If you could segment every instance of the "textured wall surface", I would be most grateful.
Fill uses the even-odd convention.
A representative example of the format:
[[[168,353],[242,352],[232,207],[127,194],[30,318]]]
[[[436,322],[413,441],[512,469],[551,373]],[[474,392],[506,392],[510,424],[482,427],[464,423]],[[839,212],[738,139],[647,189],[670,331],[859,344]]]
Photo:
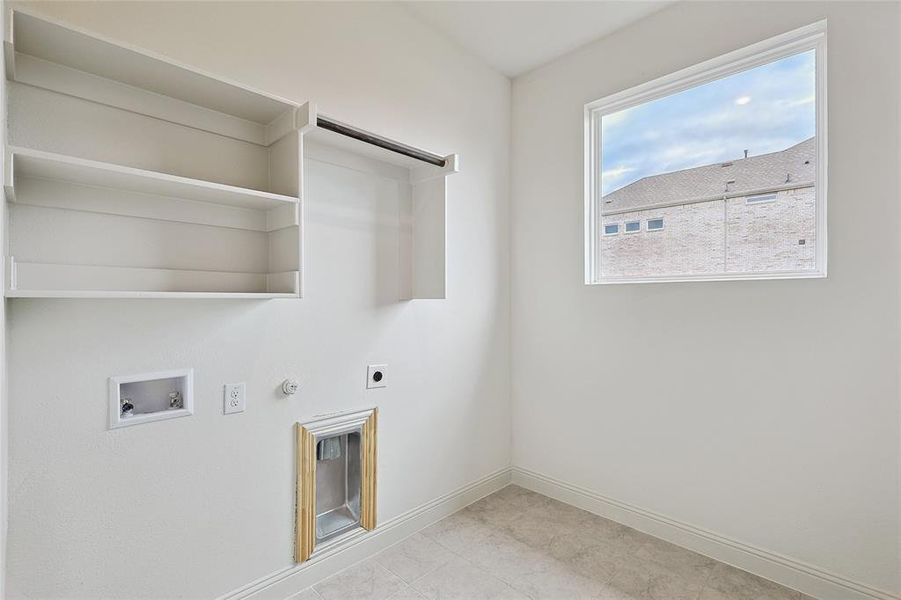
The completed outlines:
[[[314,99],[324,113],[424,148],[461,155],[462,171],[448,181],[448,300],[398,302],[398,196],[394,181],[314,161],[308,163],[306,211],[306,297],[302,300],[244,301],[158,300],[15,300],[10,303],[10,440],[9,597],[58,598],[212,598],[293,564],[294,422],[327,412],[379,405],[379,520],[387,520],[510,464],[508,232],[508,175],[510,82],[447,43],[397,5],[376,3],[67,2],[35,3],[26,7],[298,102]],[[107,431],[107,377],[182,367],[195,368],[195,416]],[[223,417],[223,383],[247,382],[247,412]],[[388,363],[392,385],[382,390],[365,391],[366,364]],[[287,399],[279,391],[280,382],[291,375],[301,380],[301,392]]]
[[[513,133],[513,345],[514,459],[516,465],[806,563],[878,589],[899,593],[899,265],[899,79],[901,60],[898,31],[901,7],[898,3],[836,2],[680,2],[514,81]],[[585,286],[583,282],[583,104],[824,18],[828,19],[829,276],[825,279]]]

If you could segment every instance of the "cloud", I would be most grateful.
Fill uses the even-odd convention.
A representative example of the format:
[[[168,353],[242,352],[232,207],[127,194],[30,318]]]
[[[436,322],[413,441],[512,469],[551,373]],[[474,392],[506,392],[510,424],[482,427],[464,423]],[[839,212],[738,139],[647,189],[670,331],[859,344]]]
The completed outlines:
[[[811,95],[806,97],[798,99],[792,100],[787,100],[782,102],[782,105],[788,108],[797,107],[815,103],[815,95]]]
[[[602,171],[602,181],[613,180],[620,178],[633,171],[635,171],[635,168],[623,166],[622,165],[615,168]]]
[[[607,193],[647,176],[740,158],[746,148],[752,156],[781,150],[815,135],[815,83],[814,52],[810,51],[777,61],[666,97],[605,116],[602,121],[602,194]],[[743,104],[736,103],[743,98],[754,99]]]

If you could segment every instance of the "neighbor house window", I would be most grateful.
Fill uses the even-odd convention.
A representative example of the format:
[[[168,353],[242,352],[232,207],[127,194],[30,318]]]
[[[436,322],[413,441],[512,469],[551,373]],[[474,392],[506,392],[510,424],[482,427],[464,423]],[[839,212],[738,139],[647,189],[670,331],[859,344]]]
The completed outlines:
[[[750,204],[771,202],[776,200],[777,196],[774,192],[770,194],[765,194],[750,196],[746,198],[746,203]]]
[[[586,283],[823,277],[826,273],[826,98],[826,25],[822,22],[776,37],[586,105]],[[628,234],[644,229],[657,235],[642,235],[629,242],[608,236],[618,233],[620,221]],[[766,211],[753,206],[772,202]]]

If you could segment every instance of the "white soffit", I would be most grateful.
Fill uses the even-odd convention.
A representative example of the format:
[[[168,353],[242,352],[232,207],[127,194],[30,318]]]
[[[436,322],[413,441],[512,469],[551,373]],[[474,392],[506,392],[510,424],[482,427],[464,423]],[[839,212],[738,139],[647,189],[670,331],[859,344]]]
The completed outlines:
[[[613,0],[577,1],[511,1],[406,1],[402,2],[415,16],[440,31],[497,70],[510,77],[515,77],[548,62],[594,40],[605,36],[670,4],[674,0],[636,1]]]

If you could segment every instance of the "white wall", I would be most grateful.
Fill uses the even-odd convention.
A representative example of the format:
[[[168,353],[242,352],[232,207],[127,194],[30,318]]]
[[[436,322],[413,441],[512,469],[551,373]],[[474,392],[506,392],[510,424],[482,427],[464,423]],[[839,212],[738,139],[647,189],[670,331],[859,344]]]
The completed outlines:
[[[292,564],[294,488],[292,423],[321,413],[376,404],[380,407],[379,519],[384,521],[510,464],[509,339],[509,81],[456,49],[395,5],[290,3],[36,3],[27,7],[299,102],[314,99],[324,113],[434,151],[460,153],[463,170],[448,182],[448,301],[397,302],[397,199],[383,179],[312,163],[309,186],[329,194],[307,199],[305,300],[243,301],[16,300],[10,303],[10,463],[8,587],[11,597],[213,597]],[[195,416],[107,432],[106,381],[110,375],[181,367],[195,367]],[[246,381],[249,407],[243,415],[222,416],[222,383]],[[366,364],[389,363],[392,386],[379,391],[364,391]],[[287,375],[303,381],[299,395],[285,399],[276,389]]]
[[[867,585],[898,593],[899,553],[899,203],[899,3],[679,3],[513,81],[513,330],[514,465],[786,556]],[[829,19],[829,278],[820,280],[584,286],[583,281],[582,104],[822,18]]]
[[[7,344],[6,303],[5,298],[0,304],[0,598],[5,598],[8,510],[8,414],[7,407],[8,385],[6,352]],[[0,82],[0,139],[6,139],[6,80],[4,76]],[[5,247],[7,243],[5,228],[0,228],[0,248]],[[0,221],[5,221],[6,202],[0,202]],[[6,20],[5,9],[0,16],[0,26],[5,28]],[[0,265],[0,274],[5,282],[5,265]],[[5,177],[5,160],[4,165],[0,167],[0,173]],[[4,8],[4,4],[0,2],[0,9]]]

